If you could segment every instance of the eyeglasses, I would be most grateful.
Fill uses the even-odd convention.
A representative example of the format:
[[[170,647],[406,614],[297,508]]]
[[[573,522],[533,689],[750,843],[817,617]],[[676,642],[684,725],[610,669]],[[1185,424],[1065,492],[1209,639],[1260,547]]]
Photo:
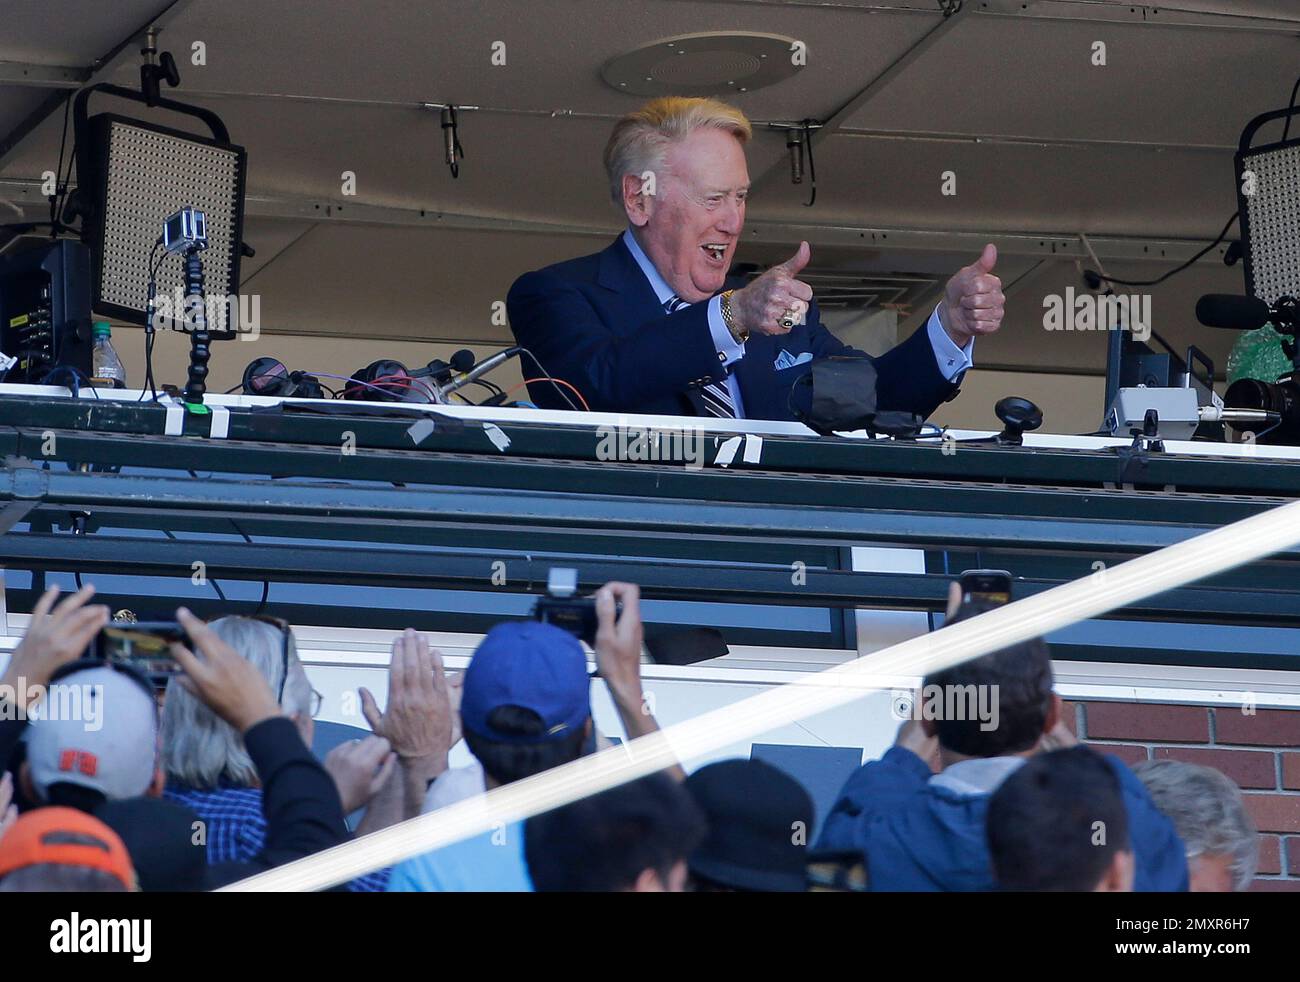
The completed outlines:
[[[282,671],[277,700],[277,704],[282,705],[289,667],[289,643],[291,635],[291,626],[287,620],[271,615],[248,615],[249,619],[273,626],[280,632],[282,640]],[[323,704],[323,695],[313,688],[311,690],[310,716],[314,718],[319,714]]]

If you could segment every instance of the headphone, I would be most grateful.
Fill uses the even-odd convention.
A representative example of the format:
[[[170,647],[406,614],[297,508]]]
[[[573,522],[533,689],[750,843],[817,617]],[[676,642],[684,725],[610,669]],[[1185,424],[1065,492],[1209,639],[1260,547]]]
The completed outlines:
[[[243,372],[242,392],[253,395],[310,398],[324,398],[324,392],[318,379],[311,375],[300,371],[290,372],[282,362],[272,357],[260,357],[250,362]]]

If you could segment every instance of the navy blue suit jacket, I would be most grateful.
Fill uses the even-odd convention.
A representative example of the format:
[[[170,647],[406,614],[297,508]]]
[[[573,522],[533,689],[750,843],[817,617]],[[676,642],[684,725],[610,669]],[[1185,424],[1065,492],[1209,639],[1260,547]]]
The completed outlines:
[[[548,373],[577,387],[593,411],[680,415],[698,415],[687,391],[705,381],[725,378],[709,329],[707,303],[701,302],[670,315],[665,313],[649,282],[621,237],[603,251],[524,274],[513,285],[506,300],[510,325],[518,344],[528,349],[538,361],[522,356],[527,379]],[[747,419],[793,420],[788,402],[791,385],[811,369],[809,361],[784,369],[775,368],[809,352],[814,359],[843,354],[865,354],[840,342],[822,324],[814,301],[803,324],[780,336],[752,335],[746,343],[744,358],[732,363]],[[878,372],[877,408],[912,412],[925,417],[956,392],[956,386],[942,376],[924,324],[911,337],[874,361]],[[528,387],[532,401],[542,408],[569,408],[552,383],[535,381]]]

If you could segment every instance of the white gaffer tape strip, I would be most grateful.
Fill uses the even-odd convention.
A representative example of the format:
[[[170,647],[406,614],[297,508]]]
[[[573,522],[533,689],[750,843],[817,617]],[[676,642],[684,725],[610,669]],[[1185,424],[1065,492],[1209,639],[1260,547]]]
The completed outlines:
[[[223,439],[227,438],[229,431],[230,413],[228,408],[213,405],[209,407],[211,414],[211,420],[209,437],[215,439]]]
[[[428,417],[423,417],[415,422],[408,428],[407,435],[412,441],[417,446],[426,438],[436,430],[436,425],[432,418]]]
[[[985,613],[704,714],[661,731],[600,752],[227,886],[226,891],[302,891],[324,889],[420,854],[550,810],[676,764],[680,760],[697,758],[787,724],[858,699],[883,676],[924,676],[1300,544],[1300,501],[1296,501]]]
[[[742,444],[742,437],[737,436],[726,439],[719,447],[714,462],[715,466],[729,467],[736,455]]]
[[[164,429],[165,435],[173,436],[182,434],[184,425],[185,409],[183,404],[173,398],[168,397],[166,403],[166,411],[164,423]]]
[[[498,450],[504,452],[511,444],[511,440],[499,426],[491,422],[484,422],[483,425],[484,430],[489,439]]]

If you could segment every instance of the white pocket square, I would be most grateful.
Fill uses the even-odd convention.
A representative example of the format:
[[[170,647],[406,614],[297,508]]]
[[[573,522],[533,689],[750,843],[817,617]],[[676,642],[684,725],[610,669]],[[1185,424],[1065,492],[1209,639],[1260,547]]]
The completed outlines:
[[[813,356],[810,352],[803,352],[797,356],[793,356],[783,348],[774,363],[775,370],[779,371],[794,367],[812,360]]]

